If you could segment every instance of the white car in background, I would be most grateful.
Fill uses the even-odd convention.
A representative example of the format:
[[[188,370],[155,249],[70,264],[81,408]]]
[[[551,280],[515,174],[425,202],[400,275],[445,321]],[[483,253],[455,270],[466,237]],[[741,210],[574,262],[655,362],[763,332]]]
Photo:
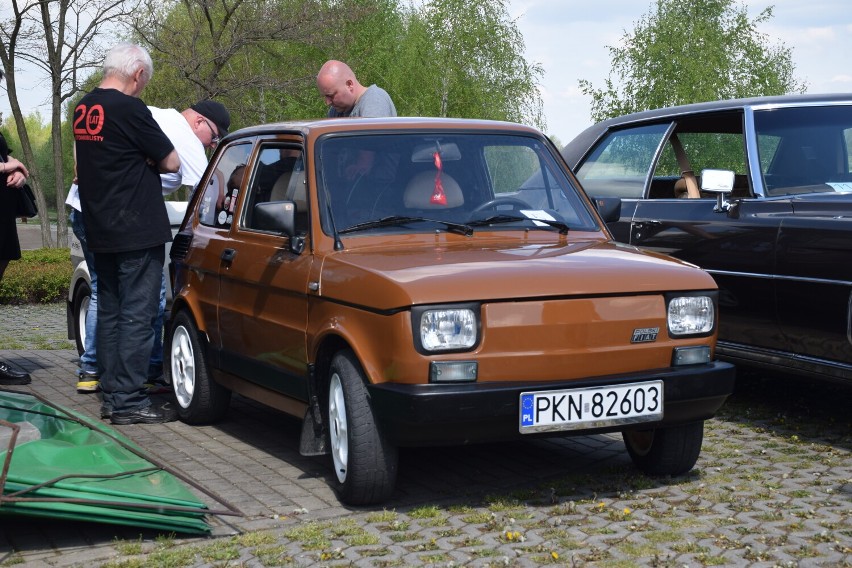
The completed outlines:
[[[91,280],[88,265],[84,258],[82,248],[78,239],[72,235],[70,247],[70,256],[73,269],[67,300],[67,321],[68,339],[75,341],[78,353],[82,354],[84,350],[85,338],[85,322],[91,299]],[[184,217],[187,205],[187,201],[165,201],[173,236],[176,233]],[[166,243],[166,262],[163,267],[166,277],[167,310],[171,303],[172,297],[171,279],[168,273],[168,261],[171,243]]]

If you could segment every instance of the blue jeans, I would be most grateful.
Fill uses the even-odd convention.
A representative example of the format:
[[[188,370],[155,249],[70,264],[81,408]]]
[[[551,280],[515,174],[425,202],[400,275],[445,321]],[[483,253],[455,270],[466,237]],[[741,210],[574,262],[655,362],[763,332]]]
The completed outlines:
[[[88,248],[83,221],[83,214],[73,208],[70,215],[72,231],[80,243],[83,254],[89,270],[91,291],[90,302],[85,324],[85,339],[83,343],[84,351],[80,358],[80,369],[87,373],[98,373],[96,339],[98,298],[97,289],[97,272],[95,268],[94,255]],[[163,353],[162,338],[166,297],[166,287],[165,276],[163,273],[160,292],[158,312],[152,323],[154,332],[154,342],[151,354],[147,373],[149,379],[157,378],[162,374],[163,364]]]
[[[91,295],[85,325],[84,351],[80,358],[80,367],[82,371],[89,373],[97,373],[96,341],[95,341],[97,321],[97,274],[94,263],[94,254],[88,249],[84,226],[81,212],[72,209],[70,216],[72,231],[80,242],[82,251],[89,270]]]
[[[94,253],[98,272],[97,348],[101,390],[105,405],[118,413],[146,407],[151,403],[145,386],[149,361],[154,341],[152,322],[156,319],[159,305],[159,292],[162,285],[165,247],[161,245],[146,249],[114,253]]]

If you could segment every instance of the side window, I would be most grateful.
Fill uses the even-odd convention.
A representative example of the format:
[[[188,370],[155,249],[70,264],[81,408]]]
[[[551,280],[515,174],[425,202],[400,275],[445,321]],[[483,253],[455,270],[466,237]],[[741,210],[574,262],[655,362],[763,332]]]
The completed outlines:
[[[732,170],[736,174],[746,174],[744,138],[741,134],[727,133],[695,132],[683,132],[677,134],[692,171],[698,176],[704,168]],[[668,176],[681,176],[681,168],[670,142],[665,147],[655,172],[655,177],[659,175]]]
[[[644,196],[645,183],[653,163],[657,150],[669,124],[664,123],[617,131],[610,133],[596,146],[577,171],[578,178],[589,195],[599,197],[617,197],[638,199]]]
[[[735,173],[735,191],[742,195],[748,194],[747,170],[745,158],[744,138],[742,134],[730,132],[676,132],[664,147],[654,173],[649,197],[654,198],[687,197],[686,179],[681,180],[682,172],[688,170],[694,173],[699,188],[701,171],[705,169],[719,169],[730,170]],[[674,145],[678,141],[684,153],[678,158]],[[715,195],[702,195],[702,197],[715,198]]]
[[[296,230],[307,230],[307,203],[302,150],[298,146],[283,144],[267,144],[261,147],[252,176],[252,180],[246,200],[246,205],[243,211],[243,220],[241,226],[252,229],[262,229],[261,223],[254,214],[256,208],[259,204],[272,202],[291,201],[296,202]]]
[[[229,228],[233,220],[233,215],[251,148],[251,144],[237,144],[227,148],[219,157],[215,169],[204,187],[199,213],[199,221],[204,225],[220,228]]]

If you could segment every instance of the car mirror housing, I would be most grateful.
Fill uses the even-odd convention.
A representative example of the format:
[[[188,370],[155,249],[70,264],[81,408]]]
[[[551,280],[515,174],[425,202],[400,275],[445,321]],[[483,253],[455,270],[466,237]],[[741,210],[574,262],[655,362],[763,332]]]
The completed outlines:
[[[714,209],[717,212],[727,211],[730,207],[730,203],[725,198],[726,194],[730,194],[733,189],[735,178],[734,172],[730,170],[712,169],[704,169],[701,173],[701,190],[710,193],[715,193],[717,196],[717,203]]]
[[[604,222],[609,223],[619,221],[621,214],[621,209],[622,203],[620,198],[616,197],[595,197],[593,200],[597,210]]]
[[[714,193],[723,192],[731,192],[734,186],[735,176],[734,172],[730,170],[712,169],[704,169],[701,173],[701,190]]]
[[[271,201],[256,204],[254,210],[254,226],[259,230],[275,232],[291,237],[295,234],[295,216],[296,206],[294,202],[290,201]]]

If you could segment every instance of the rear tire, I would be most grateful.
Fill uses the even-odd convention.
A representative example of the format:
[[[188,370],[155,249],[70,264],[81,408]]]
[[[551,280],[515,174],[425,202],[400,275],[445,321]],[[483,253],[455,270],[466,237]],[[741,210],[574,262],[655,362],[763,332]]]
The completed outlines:
[[[231,396],[231,391],[213,381],[209,372],[205,354],[199,339],[199,332],[190,315],[185,311],[180,311],[173,320],[168,334],[164,369],[167,381],[171,383],[177,402],[178,413],[181,420],[189,424],[200,424],[214,422],[220,419],[226,414]]]
[[[645,474],[653,476],[670,475],[674,476],[685,473],[692,469],[696,462],[700,453],[703,440],[704,421],[647,430],[631,430],[622,432],[623,439],[628,452],[636,467]]]
[[[74,325],[74,330],[76,346],[79,355],[83,354],[85,350],[86,319],[91,299],[91,290],[90,286],[86,281],[82,281],[75,292],[72,308],[73,312],[72,314]]]
[[[396,478],[398,459],[397,448],[388,442],[379,430],[371,408],[363,372],[353,353],[348,350],[337,353],[333,358],[329,370],[328,410],[330,446],[334,471],[338,483],[337,489],[342,501],[350,505],[367,505],[379,503],[388,499],[393,492]]]

